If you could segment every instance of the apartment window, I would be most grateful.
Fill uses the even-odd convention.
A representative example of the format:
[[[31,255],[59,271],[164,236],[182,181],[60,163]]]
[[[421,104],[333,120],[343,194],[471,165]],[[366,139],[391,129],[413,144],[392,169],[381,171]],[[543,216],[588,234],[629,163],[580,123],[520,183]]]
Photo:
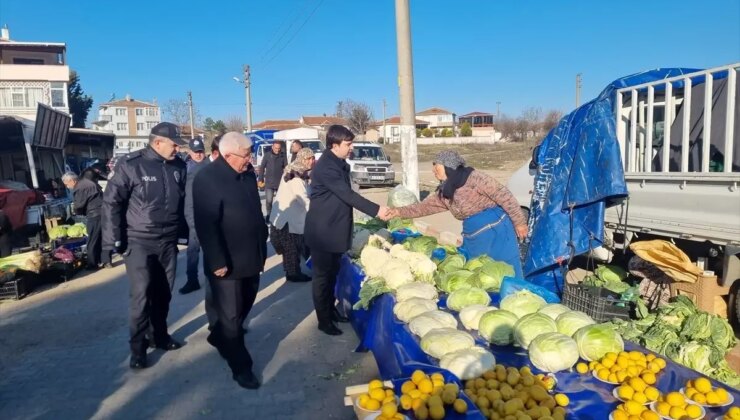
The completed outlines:
[[[391,135],[394,136],[394,137],[399,135],[399,127],[392,127],[391,130]]]
[[[126,109],[124,108],[116,108],[115,111],[115,115],[118,116],[126,116]]]
[[[43,88],[19,87],[10,87],[6,88],[0,88],[0,107],[7,108],[35,108],[39,102],[44,103],[43,92]]]
[[[135,111],[135,115],[138,116],[142,116],[143,114],[143,109],[141,108],[136,108]]]
[[[51,91],[52,107],[66,107],[65,96],[65,83],[61,82],[51,82]]]
[[[137,123],[137,131],[144,131],[145,129],[145,124],[143,123]]]
[[[45,64],[43,59],[35,58],[24,58],[14,57],[13,60],[13,64],[17,64],[36,65],[43,65]]]
[[[150,130],[156,125],[158,124],[155,122],[147,122],[147,129]]]
[[[116,129],[119,131],[124,131],[128,130],[128,124],[126,123],[117,123],[116,125]]]
[[[150,108],[146,108],[146,116],[149,116],[156,117],[158,114],[157,108],[149,107]]]

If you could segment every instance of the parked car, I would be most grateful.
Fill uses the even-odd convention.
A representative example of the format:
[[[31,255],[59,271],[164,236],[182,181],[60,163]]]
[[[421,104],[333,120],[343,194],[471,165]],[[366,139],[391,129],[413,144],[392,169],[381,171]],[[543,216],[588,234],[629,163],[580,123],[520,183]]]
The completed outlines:
[[[353,150],[347,161],[350,167],[352,181],[359,186],[382,185],[393,185],[395,181],[395,172],[389,158],[380,145],[372,143],[354,143]]]

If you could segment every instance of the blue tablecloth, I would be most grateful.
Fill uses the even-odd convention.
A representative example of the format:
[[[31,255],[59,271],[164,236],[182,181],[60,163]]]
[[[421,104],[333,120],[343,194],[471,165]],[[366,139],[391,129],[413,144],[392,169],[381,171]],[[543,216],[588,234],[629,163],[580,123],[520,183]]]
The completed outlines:
[[[396,319],[392,311],[395,301],[393,295],[387,294],[375,298],[369,310],[351,310],[352,305],[358,301],[359,285],[365,275],[346,255],[342,260],[337,282],[336,295],[344,312],[349,315],[350,321],[360,340],[358,351],[372,351],[382,378],[388,380],[410,377],[414,370],[420,369],[428,373],[439,372],[449,373],[439,367],[437,361],[424,353],[420,347],[418,338],[412,334],[406,325]],[[571,402],[568,408],[569,418],[580,420],[606,420],[619,403],[612,395],[613,385],[603,383],[589,374],[582,375],[575,372],[557,372],[557,391],[568,395]],[[476,331],[469,331],[480,345],[490,348],[498,363],[514,367],[530,366],[534,372],[539,372],[531,365],[526,350],[513,346],[492,346],[479,337]],[[667,368],[658,375],[657,388],[662,392],[676,391],[683,387],[686,381],[702,375],[697,372],[667,360]],[[708,419],[713,419],[727,411],[726,407],[719,409],[708,409]],[[626,350],[637,350],[644,353],[651,353],[646,349],[629,341],[625,343]],[[455,418],[483,419],[482,415],[476,410],[471,410],[467,416],[460,416]],[[735,398],[735,405],[740,405],[740,392],[725,386]],[[498,306],[498,295],[492,294],[493,305]],[[439,305],[444,309],[444,298]],[[712,380],[715,386],[720,384]]]

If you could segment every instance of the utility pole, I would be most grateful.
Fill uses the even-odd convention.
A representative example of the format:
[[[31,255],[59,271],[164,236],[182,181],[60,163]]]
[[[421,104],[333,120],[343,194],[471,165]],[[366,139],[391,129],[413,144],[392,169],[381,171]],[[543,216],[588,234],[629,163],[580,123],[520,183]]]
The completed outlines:
[[[419,198],[418,169],[417,144],[416,137],[414,87],[413,74],[412,51],[410,28],[409,0],[395,0],[398,71],[399,93],[401,117],[400,122],[401,147],[403,172],[403,185]]]
[[[576,76],[576,108],[580,106],[580,97],[582,85],[582,73],[578,73]]]
[[[382,107],[383,113],[382,111],[383,119],[383,139],[385,144],[388,144],[388,137],[386,131],[386,102],[385,97],[382,102]]]
[[[244,78],[246,101],[246,113],[247,131],[250,132],[252,131],[252,122],[251,99],[251,82],[250,75],[251,77],[250,69],[250,65],[244,65]]]
[[[500,120],[500,108],[501,102],[499,101],[496,102],[497,106],[497,112],[496,117],[497,115],[497,120]]]
[[[192,92],[188,90],[187,94],[188,98],[189,111],[190,123],[191,135],[191,139],[195,139],[194,124],[194,112],[192,96]]]

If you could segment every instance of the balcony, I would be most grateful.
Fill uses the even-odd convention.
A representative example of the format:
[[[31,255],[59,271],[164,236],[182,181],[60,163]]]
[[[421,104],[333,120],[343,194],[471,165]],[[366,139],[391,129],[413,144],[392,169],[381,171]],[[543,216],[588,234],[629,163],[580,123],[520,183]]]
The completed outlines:
[[[0,81],[50,81],[69,82],[69,67],[65,65],[40,65],[18,64],[0,64]]]

